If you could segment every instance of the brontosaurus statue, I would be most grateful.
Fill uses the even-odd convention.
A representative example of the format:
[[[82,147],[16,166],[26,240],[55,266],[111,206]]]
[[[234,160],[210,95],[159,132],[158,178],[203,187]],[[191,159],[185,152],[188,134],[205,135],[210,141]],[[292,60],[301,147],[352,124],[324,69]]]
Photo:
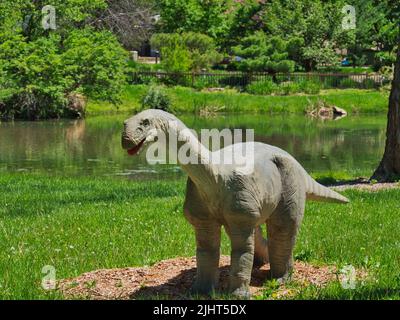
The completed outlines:
[[[187,146],[197,163],[177,162],[188,175],[184,212],[186,218],[194,227],[196,239],[197,276],[191,291],[197,293],[206,294],[213,292],[218,282],[218,270],[220,254],[220,244],[221,226],[225,229],[231,241],[231,263],[229,283],[229,293],[244,298],[249,297],[249,286],[253,264],[270,263],[271,276],[282,281],[288,278],[293,267],[293,250],[298,230],[303,217],[306,199],[342,203],[347,203],[348,199],[316,182],[290,154],[276,147],[267,144],[255,142],[236,143],[212,152],[197,140],[194,134],[174,115],[160,110],[150,109],[141,112],[125,121],[122,137],[122,146],[131,155],[136,154],[154,141],[155,132],[162,132],[168,135],[174,134]],[[209,160],[223,152],[235,154],[244,151],[249,153],[244,156],[252,160],[253,170],[245,172],[234,164],[215,163]],[[263,238],[261,224],[266,224],[268,241]]]

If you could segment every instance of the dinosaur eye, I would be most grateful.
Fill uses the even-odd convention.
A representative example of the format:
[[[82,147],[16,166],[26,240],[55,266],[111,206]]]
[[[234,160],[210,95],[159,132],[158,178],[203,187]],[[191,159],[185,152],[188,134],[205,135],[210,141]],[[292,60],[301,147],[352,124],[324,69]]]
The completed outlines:
[[[142,125],[145,126],[149,126],[150,125],[150,121],[148,119],[144,119],[142,122]]]

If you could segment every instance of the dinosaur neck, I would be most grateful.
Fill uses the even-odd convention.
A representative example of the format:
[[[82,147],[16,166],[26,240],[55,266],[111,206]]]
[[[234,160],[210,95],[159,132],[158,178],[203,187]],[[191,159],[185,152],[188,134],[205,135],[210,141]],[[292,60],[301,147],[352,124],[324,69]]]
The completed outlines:
[[[178,120],[170,128],[170,133],[174,134],[177,139],[177,149],[174,150],[177,157],[177,161],[180,166],[188,175],[195,184],[199,187],[208,185],[213,182],[215,182],[216,176],[215,168],[211,162],[210,157],[210,150],[203,145],[192,131],[185,126],[182,122]]]

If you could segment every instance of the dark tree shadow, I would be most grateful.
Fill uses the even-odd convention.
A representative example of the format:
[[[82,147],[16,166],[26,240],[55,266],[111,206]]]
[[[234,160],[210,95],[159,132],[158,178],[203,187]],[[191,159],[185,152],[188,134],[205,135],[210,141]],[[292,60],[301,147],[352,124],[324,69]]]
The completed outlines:
[[[347,179],[342,180],[338,180],[332,177],[328,176],[326,177],[321,177],[316,179],[317,182],[325,186],[329,187],[348,186],[362,184],[366,184],[366,185],[370,184],[370,181],[366,178],[362,178],[362,177],[354,179],[350,179],[346,180]]]

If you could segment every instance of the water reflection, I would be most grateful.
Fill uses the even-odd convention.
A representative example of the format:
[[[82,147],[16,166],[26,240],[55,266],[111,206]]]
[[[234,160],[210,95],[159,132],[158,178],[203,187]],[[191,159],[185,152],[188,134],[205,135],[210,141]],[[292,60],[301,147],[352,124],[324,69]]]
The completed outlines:
[[[0,123],[0,171],[43,171],[54,174],[83,175],[114,175],[131,177],[137,179],[168,178],[179,177],[184,175],[178,167],[173,165],[163,165],[151,166],[146,164],[144,154],[131,158],[120,148],[120,136],[122,122],[128,115],[115,115],[89,118],[85,120],[68,121],[22,122]],[[307,118],[303,116],[239,115],[227,115],[211,118],[202,118],[190,115],[180,117],[188,126],[199,130],[203,128],[230,128],[255,129],[255,140],[279,146],[292,154],[310,171],[349,170],[355,169],[372,171],[379,161],[384,148],[385,132],[385,116],[375,116],[350,117],[337,121],[324,121]]]

